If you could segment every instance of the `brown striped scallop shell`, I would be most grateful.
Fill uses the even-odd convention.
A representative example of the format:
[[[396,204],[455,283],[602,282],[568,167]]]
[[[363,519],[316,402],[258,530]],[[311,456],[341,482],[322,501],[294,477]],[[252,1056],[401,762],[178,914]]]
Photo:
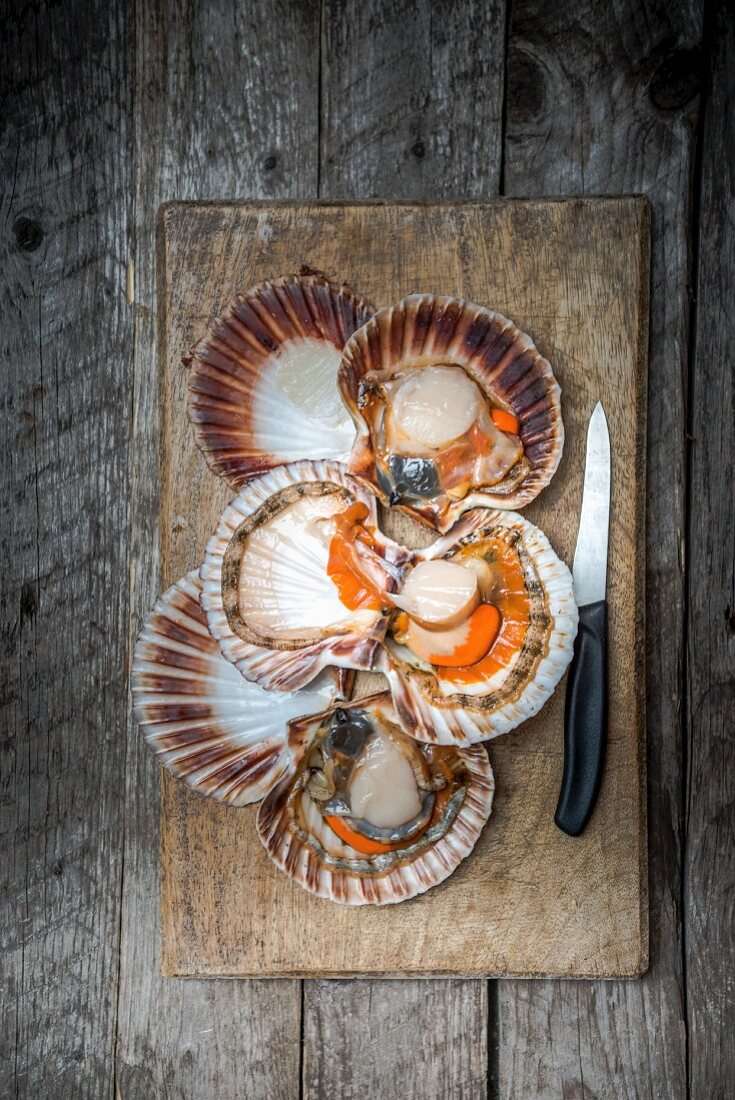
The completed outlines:
[[[245,680],[223,656],[208,629],[206,617],[200,605],[201,582],[196,569],[179,580],[160,597],[138,639],[133,656],[132,691],[135,716],[148,746],[168,771],[196,792],[237,807],[259,801],[278,779],[288,764],[287,725],[292,718],[322,709],[339,695],[336,676],[330,671],[304,691],[292,693],[269,692]]]
[[[561,459],[564,437],[560,403],[560,389],[550,365],[527,335],[505,316],[458,298],[412,294],[393,306],[381,309],[352,336],[345,347],[338,380],[342,396],[357,425],[357,435],[348,463],[349,471],[367,484],[386,503],[395,504],[414,517],[444,533],[464,511],[477,506],[516,509],[528,504],[549,483]],[[470,482],[448,493],[435,485],[402,494],[388,468],[390,454],[381,450],[380,435],[385,418],[386,398],[380,387],[404,372],[436,365],[460,368],[477,385],[490,413],[494,409],[511,413],[518,419],[522,454],[500,480],[490,484]]]
[[[236,297],[209,325],[207,334],[196,344],[186,362],[190,364],[188,411],[198,445],[212,470],[238,489],[251,477],[282,464],[303,459],[346,458],[354,438],[354,425],[338,394],[336,380],[342,349],[352,333],[369,319],[374,309],[347,286],[335,284],[320,273],[306,268],[303,273],[269,280]]]
[[[290,763],[288,772],[265,798],[257,814],[257,831],[273,862],[307,891],[319,897],[346,905],[385,905],[405,901],[425,892],[448,878],[473,849],[490,814],[495,782],[484,747],[462,749],[416,744],[399,725],[388,693],[380,693],[289,724]],[[427,808],[427,817],[418,831],[393,844],[390,850],[371,855],[353,848],[334,833],[313,792],[323,778],[324,745],[336,718],[352,723],[355,715],[374,728],[388,729],[393,737],[405,739],[407,751],[419,754],[425,789],[434,800]],[[341,749],[349,748],[343,739]]]

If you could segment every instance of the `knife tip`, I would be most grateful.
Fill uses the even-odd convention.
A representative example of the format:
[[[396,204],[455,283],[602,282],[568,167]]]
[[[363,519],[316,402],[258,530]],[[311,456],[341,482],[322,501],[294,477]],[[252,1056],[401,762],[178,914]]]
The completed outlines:
[[[598,400],[591,415],[589,423],[589,434],[592,435],[597,425],[604,426],[604,434],[609,435],[609,428],[604,408],[601,401]]]

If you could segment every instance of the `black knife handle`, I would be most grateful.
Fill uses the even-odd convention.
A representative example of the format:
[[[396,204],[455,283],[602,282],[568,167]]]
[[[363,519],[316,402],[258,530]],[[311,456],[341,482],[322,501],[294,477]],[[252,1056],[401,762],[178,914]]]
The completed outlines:
[[[585,828],[593,812],[599,791],[603,772],[607,735],[607,602],[602,601],[579,608],[579,624],[567,686],[565,716],[564,766],[562,782],[555,818],[556,825],[569,836],[579,836]]]

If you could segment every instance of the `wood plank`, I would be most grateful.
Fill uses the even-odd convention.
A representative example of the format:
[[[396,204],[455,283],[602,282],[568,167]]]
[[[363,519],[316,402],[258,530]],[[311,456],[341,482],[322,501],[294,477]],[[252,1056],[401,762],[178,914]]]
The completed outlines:
[[[341,0],[325,0],[323,15],[320,198],[437,200],[443,198],[468,199],[496,196],[500,177],[504,63],[505,0],[470,0],[458,5],[426,0],[365,0],[347,5]]]
[[[647,204],[641,200],[429,205],[170,205],[163,216],[161,351],[166,411],[161,462],[164,583],[170,583],[199,562],[227,493],[197,451],[186,415],[186,374],[180,362],[206,322],[237,288],[306,264],[339,273],[376,303],[395,301],[406,288],[458,293],[510,313],[550,356],[564,391],[565,455],[552,485],[527,510],[567,560],[571,560],[582,488],[587,421],[598,396],[604,401],[613,437],[613,509],[609,594],[611,610],[611,688],[619,702],[612,715],[606,781],[595,819],[581,840],[571,841],[552,824],[561,773],[563,690],[523,729],[491,744],[498,779],[495,812],[475,851],[444,886],[401,906],[355,909],[336,907],[307,895],[270,863],[254,831],[254,808],[232,808],[201,799],[181,785],[165,787],[162,912],[165,969],[172,974],[205,975],[376,973],[635,974],[646,965],[646,932],[640,887],[645,859],[641,751],[643,560],[636,550],[643,509],[642,455],[647,314]]]
[[[136,455],[132,493],[131,640],[161,587],[156,529],[158,421],[155,316],[154,221],[158,205],[166,199],[312,195],[316,192],[319,19],[318,3],[259,0],[242,6],[219,0],[204,5],[184,0],[136,3],[136,196],[135,303],[136,325],[134,424]],[[131,722],[125,800],[127,826],[121,956],[121,987],[117,1074],[122,1096],[212,1097],[289,1098],[299,1095],[300,1033],[300,990],[296,982],[174,982],[160,978],[159,921],[159,771]]]
[[[452,980],[430,981],[305,981],[307,1004],[304,1010],[304,1096],[308,1098],[337,1097],[341,1100],[362,1100],[366,1097],[409,1097],[476,1100],[486,1095],[488,1050],[488,983],[483,980]]]
[[[1,618],[3,731],[1,739],[0,878],[3,978],[1,983],[0,1088],[1,1095],[98,1097],[112,1094],[122,862],[124,747],[128,474],[132,317],[125,300],[130,181],[128,138],[132,104],[129,15],[122,3],[73,2],[64,5],[2,4],[3,125],[0,152],[3,168],[2,221],[3,414],[2,421],[3,487],[0,523],[3,569]]]
[[[369,0],[355,5],[325,0],[323,9],[320,195],[327,198],[479,198],[496,196],[500,177],[506,6],[504,0],[483,0],[454,5],[416,0]],[[488,1053],[484,1037],[493,1025],[485,989],[452,981],[406,980],[397,986],[373,981],[356,983],[306,982],[304,993],[304,1078],[311,1094],[329,1094],[326,1085],[352,1067],[363,1096],[462,1096],[463,1081],[471,1081],[471,1095],[478,1100],[486,1095]],[[364,1036],[352,1024],[351,1004],[364,1004],[367,996],[371,1020],[400,1020],[402,1026],[382,1029],[381,1057],[370,1060],[363,1059]],[[406,1051],[425,1051],[427,1042],[442,1057],[406,1057]],[[468,1067],[449,1076],[442,1069],[446,1065]],[[468,997],[475,998],[472,1010],[466,1008]],[[435,1011],[425,1012],[430,999]]]
[[[684,910],[687,984],[690,1094],[694,1100],[731,1095],[735,1077],[735,1053],[729,1037],[735,1013],[735,917],[733,891],[735,880],[735,758],[732,717],[735,706],[735,522],[732,506],[735,482],[735,410],[733,397],[735,325],[731,303],[735,266],[735,10],[722,2],[711,12],[709,73],[711,85],[704,118],[700,231],[696,318],[696,340],[690,400],[692,442],[688,552],[688,764]]]
[[[640,983],[572,986],[553,983],[526,985],[500,983],[500,1095],[683,1096],[686,1089],[684,984],[681,959],[680,903],[682,752],[683,591],[685,387],[687,369],[689,248],[687,231],[697,103],[697,47],[701,34],[701,4],[688,2],[666,4],[563,2],[551,6],[539,0],[519,0],[513,5],[509,36],[507,126],[504,165],[505,192],[510,195],[644,192],[653,203],[652,308],[649,388],[647,550],[647,695],[652,969]]]

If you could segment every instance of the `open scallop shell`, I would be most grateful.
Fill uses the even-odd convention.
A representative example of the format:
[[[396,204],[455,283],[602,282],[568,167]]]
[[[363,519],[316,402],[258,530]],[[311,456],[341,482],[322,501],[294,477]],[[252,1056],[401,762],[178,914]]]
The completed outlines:
[[[457,298],[413,294],[392,307],[381,309],[347,341],[338,380],[343,398],[354,418],[358,433],[347,465],[351,473],[363,480],[386,502],[398,504],[403,510],[440,531],[446,531],[464,511],[476,506],[514,509],[528,504],[549,483],[561,459],[564,436],[560,405],[560,390],[549,364],[530,339],[503,315]],[[509,467],[494,484],[473,483],[471,474],[463,485],[444,492],[440,481],[414,470],[417,491],[402,493],[385,462],[390,460],[390,442],[382,446],[378,439],[387,422],[383,384],[409,371],[434,366],[459,368],[477,385],[488,416],[492,410],[510,412],[519,420],[520,457],[509,460]],[[456,468],[453,454],[447,468]],[[467,445],[466,435],[455,441]]]
[[[244,677],[268,689],[295,690],[312,681],[326,666],[368,670],[388,624],[387,607],[352,610],[343,604],[340,593],[327,572],[328,550],[324,543],[309,536],[309,525],[359,504],[365,512],[363,526],[372,541],[371,561],[382,592],[395,591],[411,554],[381,534],[377,527],[375,499],[337,463],[304,461],[275,469],[248,483],[224,513],[207,549],[201,571],[203,584],[202,601],[210,629],[225,656],[235,664]]]
[[[306,458],[345,458],[354,440],[354,425],[338,394],[335,379],[346,340],[372,315],[373,309],[347,286],[331,283],[323,274],[306,269],[306,273],[269,280],[236,297],[210,325],[207,333],[193,348],[190,359],[188,410],[198,444],[211,468],[237,489],[252,476],[282,464]]]
[[[390,726],[419,753],[431,782],[441,775],[446,786],[441,802],[434,803],[426,830],[382,853],[366,854],[343,842],[330,827],[310,792],[321,758],[318,754],[336,709],[289,724],[290,769],[262,803],[257,816],[257,831],[272,860],[304,889],[322,898],[346,905],[383,905],[404,901],[422,893],[448,878],[474,847],[491,810],[495,783],[486,752],[481,746],[465,749],[416,745],[400,727],[388,693],[377,694],[340,707],[341,715],[367,714],[368,721]]]
[[[468,744],[496,737],[511,730],[538,712],[553,692],[571,660],[579,617],[573,594],[572,577],[566,565],[557,557],[543,532],[515,512],[476,510],[465,514],[452,530],[424,551],[416,551],[416,560],[459,557],[496,544],[516,556],[528,599],[528,621],[521,643],[511,655],[503,648],[502,666],[492,673],[480,676],[477,682],[463,688],[439,678],[437,670],[422,661],[388,634],[382,647],[377,666],[387,675],[395,707],[402,721],[418,740],[441,744]]]
[[[319,711],[339,696],[336,675],[330,670],[304,691],[291,693],[269,692],[249,682],[224,658],[209,631],[200,601],[201,585],[197,569],[184,576],[160,597],[137,642],[133,656],[132,689],[135,716],[150,750],[175,777],[201,794],[237,807],[259,801],[274,784],[288,765],[287,724],[294,717]]]

